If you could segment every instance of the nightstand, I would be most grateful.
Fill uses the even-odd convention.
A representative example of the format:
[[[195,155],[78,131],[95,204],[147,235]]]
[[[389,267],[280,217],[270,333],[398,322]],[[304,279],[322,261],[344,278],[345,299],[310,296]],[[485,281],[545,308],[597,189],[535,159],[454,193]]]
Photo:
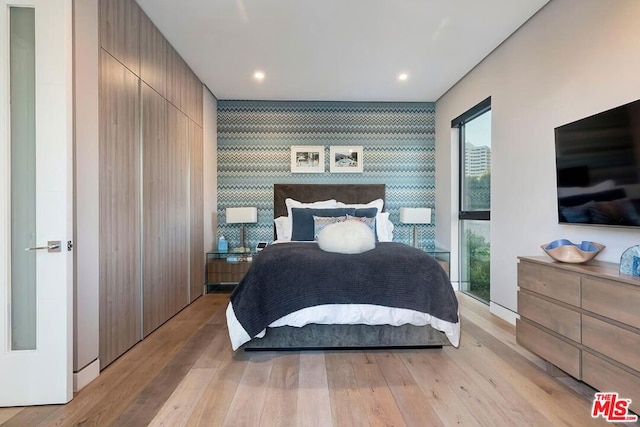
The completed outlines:
[[[235,252],[231,251],[225,252],[213,251],[206,254],[206,276],[205,293],[212,291],[230,291],[241,281],[251,265],[253,259],[257,254],[254,252]]]
[[[436,260],[443,268],[447,273],[450,277],[450,251],[444,249],[433,247],[422,247],[421,249],[425,252],[431,256],[436,259]]]

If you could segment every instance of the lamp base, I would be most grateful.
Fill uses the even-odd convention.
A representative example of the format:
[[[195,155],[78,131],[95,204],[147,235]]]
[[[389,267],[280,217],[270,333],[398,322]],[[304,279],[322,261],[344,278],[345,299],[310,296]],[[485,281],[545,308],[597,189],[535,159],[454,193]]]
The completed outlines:
[[[414,225],[413,236],[413,246],[417,248],[418,247],[417,242],[418,244],[418,232],[417,227],[418,226]]]

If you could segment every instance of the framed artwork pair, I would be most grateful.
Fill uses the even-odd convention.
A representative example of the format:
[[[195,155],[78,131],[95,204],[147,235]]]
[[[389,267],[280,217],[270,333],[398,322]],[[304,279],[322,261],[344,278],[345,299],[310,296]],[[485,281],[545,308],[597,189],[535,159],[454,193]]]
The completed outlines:
[[[325,146],[291,146],[291,173],[325,173]],[[330,166],[330,173],[363,173],[363,146],[329,146]]]

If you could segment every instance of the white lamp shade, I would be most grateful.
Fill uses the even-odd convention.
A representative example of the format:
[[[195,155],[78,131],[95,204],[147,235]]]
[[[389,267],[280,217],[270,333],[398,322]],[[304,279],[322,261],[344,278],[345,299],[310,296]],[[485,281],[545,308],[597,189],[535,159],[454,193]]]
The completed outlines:
[[[257,207],[239,207],[237,208],[226,208],[226,223],[257,223]]]
[[[431,224],[431,208],[400,208],[400,222],[406,224]]]

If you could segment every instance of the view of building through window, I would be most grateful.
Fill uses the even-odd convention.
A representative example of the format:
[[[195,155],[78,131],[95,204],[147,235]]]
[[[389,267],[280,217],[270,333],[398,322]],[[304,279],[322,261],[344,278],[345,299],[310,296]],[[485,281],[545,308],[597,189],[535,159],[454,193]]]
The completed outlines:
[[[490,104],[460,123],[460,210],[459,216],[460,246],[460,281],[462,290],[480,299],[488,302],[490,298],[490,230],[491,182],[491,113]]]

